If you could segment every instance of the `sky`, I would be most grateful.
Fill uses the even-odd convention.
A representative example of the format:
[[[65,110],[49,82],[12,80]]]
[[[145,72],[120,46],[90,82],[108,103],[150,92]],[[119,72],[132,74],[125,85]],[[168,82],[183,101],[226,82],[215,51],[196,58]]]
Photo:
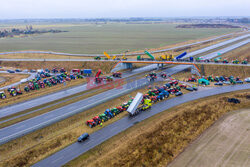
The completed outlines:
[[[97,18],[110,17],[114,18],[137,17],[178,17],[209,16],[250,16],[250,0],[0,0],[0,19],[17,19],[40,18]]]

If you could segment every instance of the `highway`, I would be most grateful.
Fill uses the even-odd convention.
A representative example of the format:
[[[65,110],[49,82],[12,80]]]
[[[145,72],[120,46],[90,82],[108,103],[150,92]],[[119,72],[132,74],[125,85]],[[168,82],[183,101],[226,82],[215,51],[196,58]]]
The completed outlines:
[[[0,118],[16,113],[35,107],[41,105],[45,104],[49,102],[63,98],[77,93],[82,92],[87,90],[86,86],[88,85],[84,84],[79,86],[78,86],[68,89],[67,89],[57,92],[47,95],[43,96],[30,100],[20,103],[9,106],[3,107],[5,108],[0,108]],[[157,67],[158,66],[154,64],[154,65],[147,66],[139,69],[134,70],[131,72],[123,75],[123,77],[127,77],[140,73],[144,71],[149,71]],[[216,46],[223,46],[221,45],[223,44],[219,43],[196,51],[193,51],[197,53],[202,53],[207,51],[210,47],[211,50],[211,46],[213,48]],[[222,42],[224,45],[226,41],[226,45],[227,44],[232,42],[232,40],[235,41],[246,38],[246,35],[245,35],[235,38]],[[192,54],[194,52],[192,52],[188,54]],[[248,37],[250,34],[247,34]],[[90,60],[93,61],[95,60]]]
[[[1,52],[0,55],[16,54],[21,53],[29,53],[46,54],[62,55],[67,56],[77,56],[82,57],[80,56],[87,57],[104,56],[103,54],[78,54],[64,53],[49,51],[15,51],[11,52]],[[230,36],[234,34],[238,34],[239,35],[248,32],[240,32],[238,33],[233,33],[222,35],[217,37],[202,41],[200,41],[189,44],[184,45],[171,48],[159,50],[151,52],[152,53],[158,53],[162,52],[169,51],[176,49],[177,49],[194,45],[208,42],[216,40],[221,38],[225,38]],[[140,55],[145,54],[142,52],[140,53],[136,53],[126,54],[127,56]],[[111,56],[121,56],[124,54],[111,54]]]
[[[234,85],[202,90],[196,92],[192,92],[184,95],[157,103],[153,105],[151,109],[141,113],[132,118],[127,116],[97,131],[90,135],[89,139],[87,141],[80,143],[76,142],[71,145],[48,157],[33,165],[33,167],[42,167],[49,166],[58,167],[63,165],[91,149],[112,137],[125,130],[137,123],[142,121],[150,117],[166,110],[184,103],[206,97],[220,94],[234,91],[250,89],[250,84],[245,84],[243,85]],[[77,138],[79,136],[76,136],[76,140]]]
[[[0,144],[3,144],[9,141],[22,136],[29,133],[42,128],[79,113],[94,107],[109,100],[114,99],[149,84],[149,82],[144,78],[137,80],[133,79],[122,87],[111,89],[104,92],[79,101],[65,106],[46,113],[29,119],[15,124],[4,128],[0,129]],[[179,72],[191,67],[186,65],[180,65],[165,70],[166,73],[171,75]]]
[[[234,42],[247,38],[248,40],[250,36],[250,34],[246,34],[246,35],[241,36],[228,40],[224,41],[214,45],[209,46],[205,48],[194,51],[195,52],[187,53],[188,54],[183,57],[184,58],[192,57],[194,56],[208,51],[221,47],[225,45],[227,45]],[[219,52],[217,51],[216,51],[217,53]]]

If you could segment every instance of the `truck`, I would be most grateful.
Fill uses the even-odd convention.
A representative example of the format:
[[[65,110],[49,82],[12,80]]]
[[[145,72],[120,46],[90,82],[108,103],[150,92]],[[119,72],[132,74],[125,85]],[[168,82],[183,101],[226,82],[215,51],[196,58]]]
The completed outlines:
[[[182,53],[176,57],[176,59],[177,61],[184,57],[187,53],[188,52],[184,52]]]
[[[137,108],[140,104],[143,98],[143,94],[138,92],[137,94],[128,108],[127,111],[130,115],[131,116],[135,115],[139,112],[137,112]]]
[[[155,60],[155,57],[147,51],[144,51],[144,53],[150,57],[148,60]]]

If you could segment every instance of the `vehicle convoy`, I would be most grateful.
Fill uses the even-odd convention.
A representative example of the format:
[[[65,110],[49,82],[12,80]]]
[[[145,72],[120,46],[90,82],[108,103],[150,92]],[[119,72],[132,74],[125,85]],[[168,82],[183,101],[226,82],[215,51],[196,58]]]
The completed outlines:
[[[152,104],[165,99],[166,98],[168,98],[170,94],[174,94],[178,96],[182,95],[181,89],[179,86],[175,87],[169,83],[167,83],[164,85],[159,87],[155,85],[155,89],[152,89],[152,85],[147,88],[149,89],[147,93],[143,95],[142,93],[137,93],[136,97],[131,99],[127,102],[117,107],[106,109],[103,113],[96,116],[91,119],[86,121],[86,125],[92,128],[98,125],[101,125],[102,122],[105,122],[121,113],[121,112],[126,111],[128,112],[130,116],[133,116],[137,114],[150,108],[151,108]],[[175,81],[174,81],[173,82],[177,84],[179,83]],[[196,90],[198,89],[196,88],[192,88]]]

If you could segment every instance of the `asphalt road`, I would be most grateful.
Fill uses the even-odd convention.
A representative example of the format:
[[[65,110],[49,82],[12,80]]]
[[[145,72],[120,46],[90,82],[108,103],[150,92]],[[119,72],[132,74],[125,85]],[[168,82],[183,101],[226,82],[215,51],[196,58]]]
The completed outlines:
[[[228,44],[241,40],[247,38],[249,39],[250,35],[250,34],[245,34],[247,35],[243,35],[229,40],[224,41],[214,45],[212,45],[208,47],[201,49],[198,50],[190,53],[186,53],[188,54],[182,58],[186,58],[194,56],[208,51],[211,50],[215,49]],[[220,51],[216,51],[217,54]]]
[[[0,53],[0,55],[14,54],[21,53],[27,53],[50,54],[60,55],[73,56],[93,57],[98,56],[105,56],[102,54],[78,54],[64,53],[48,51],[14,51],[12,52],[4,52]],[[151,53],[158,53],[166,51],[171,51],[169,50],[177,49],[181,48],[198,44],[205,43],[211,41],[217,40],[218,39],[227,37],[236,33],[229,33],[231,34],[227,34],[223,35],[210,39],[202,41],[200,41],[189,44],[184,45],[171,48],[160,50],[154,51]],[[144,54],[142,51],[141,53],[137,53],[125,54],[129,56],[136,55],[140,55]],[[114,55],[118,56],[122,56],[124,54],[111,54],[111,56],[115,56]],[[240,34],[245,33],[247,32],[240,32],[236,34]]]
[[[202,98],[219,94],[240,90],[250,89],[250,84],[245,84],[243,85],[234,85],[222,87],[219,87],[211,89],[207,89],[195,92],[188,93],[188,94],[157,103],[157,104],[153,105],[151,109],[145,112],[143,112],[138,115],[134,117],[126,117],[111,124],[97,131],[90,135],[90,137],[87,141],[80,143],[76,142],[73,144],[52,155],[45,159],[32,166],[37,167],[42,167],[49,166],[58,167],[63,165],[91,149],[105,141],[110,138],[127,129],[135,124],[144,120],[154,115],[181,104]],[[77,138],[79,136],[76,136],[76,140]]]
[[[74,95],[74,94],[88,90],[87,85],[88,84],[84,84],[79,86],[78,86],[60,91],[50,94],[36,98],[20,103],[19,103],[1,108],[0,109],[0,118],[14,114],[31,108],[48,103],[52,101],[56,100],[69,96]],[[157,68],[157,65],[153,64],[155,65],[150,65],[145,67],[139,68],[129,72],[123,73],[123,78],[129,77],[131,76],[145,71],[149,71],[154,69]],[[9,87],[8,85],[7,88]]]
[[[11,74],[9,75],[14,74],[30,74],[28,75],[30,76],[25,79],[30,80],[34,78],[35,78],[36,73],[35,75],[35,73],[28,73],[22,72],[14,73],[10,73],[6,71],[0,71],[0,73],[7,74]],[[0,88],[0,90],[8,89],[9,87],[16,86],[20,84],[21,84],[20,80],[19,82],[14,83]]]
[[[31,132],[42,128],[74,115],[94,107],[109,100],[111,100],[128,93],[140,88],[150,83],[144,78],[137,80],[131,79],[132,82],[129,82],[123,86],[108,90],[104,92],[79,101],[65,106],[54,110],[44,114],[29,119],[15,124],[4,128],[0,129],[0,144],[3,144],[9,141],[22,136]],[[184,65],[180,65],[165,70],[165,72],[171,75],[178,72],[182,71],[187,68],[190,68],[190,66]]]

